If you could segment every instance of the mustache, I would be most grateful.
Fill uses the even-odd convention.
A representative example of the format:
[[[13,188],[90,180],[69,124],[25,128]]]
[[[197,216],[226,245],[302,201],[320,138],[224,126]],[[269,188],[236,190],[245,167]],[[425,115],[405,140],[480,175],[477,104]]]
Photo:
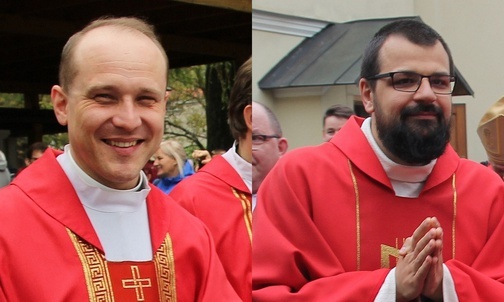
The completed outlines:
[[[401,112],[401,117],[407,117],[412,115],[416,115],[422,113],[434,113],[434,114],[439,117],[444,115],[440,107],[435,106],[432,104],[425,104],[419,103],[419,104],[409,107],[405,107]]]

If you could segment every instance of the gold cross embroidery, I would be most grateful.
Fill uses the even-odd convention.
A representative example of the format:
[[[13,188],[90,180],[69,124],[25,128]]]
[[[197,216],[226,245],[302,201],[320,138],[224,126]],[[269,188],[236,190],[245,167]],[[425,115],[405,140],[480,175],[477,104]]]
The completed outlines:
[[[138,266],[131,266],[131,269],[133,278],[131,279],[126,279],[122,280],[122,282],[123,288],[127,289],[134,288],[136,293],[137,299],[137,301],[144,301],[144,295],[143,290],[144,286],[146,288],[151,287],[151,282],[150,278],[145,278],[141,279],[139,271]]]

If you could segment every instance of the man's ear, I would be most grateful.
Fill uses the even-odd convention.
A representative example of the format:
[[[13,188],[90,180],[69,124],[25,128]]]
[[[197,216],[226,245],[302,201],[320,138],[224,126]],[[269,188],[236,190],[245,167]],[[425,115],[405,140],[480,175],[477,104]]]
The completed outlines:
[[[51,98],[54,112],[57,119],[60,124],[64,126],[67,125],[68,121],[68,100],[66,95],[61,86],[57,85],[54,85],[51,90]]]
[[[286,138],[282,137],[278,139],[278,148],[280,155],[284,155],[287,152],[288,148],[288,142]]]
[[[243,113],[245,122],[249,131],[252,131],[252,105],[248,105],[244,108]]]
[[[163,102],[164,101],[165,103],[165,107],[164,105],[165,112],[168,108],[168,105],[169,99],[171,92],[172,91],[166,91],[165,94]]]
[[[359,82],[359,86],[361,98],[364,108],[368,114],[369,114],[373,113],[375,109],[374,106],[374,93],[372,89],[368,80],[361,78]]]

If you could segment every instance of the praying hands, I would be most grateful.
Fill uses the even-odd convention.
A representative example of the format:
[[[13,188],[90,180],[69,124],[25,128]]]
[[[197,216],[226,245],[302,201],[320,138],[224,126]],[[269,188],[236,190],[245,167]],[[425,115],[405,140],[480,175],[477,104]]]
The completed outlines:
[[[443,243],[443,232],[439,222],[435,217],[425,219],[415,231],[412,236],[407,238],[403,246],[399,252],[399,257],[396,269],[396,287],[397,301],[408,301],[413,300],[421,296],[428,298],[434,301],[442,301],[443,261],[442,253]]]

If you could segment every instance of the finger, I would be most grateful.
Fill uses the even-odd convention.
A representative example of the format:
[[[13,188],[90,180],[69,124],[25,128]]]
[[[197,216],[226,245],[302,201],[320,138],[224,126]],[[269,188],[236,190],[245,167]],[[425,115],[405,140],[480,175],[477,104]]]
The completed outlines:
[[[431,219],[432,218],[428,217],[416,228],[412,236],[412,245],[411,243],[412,250],[414,250],[417,244],[432,227],[431,226]]]
[[[412,239],[413,238],[409,237],[404,241],[403,245],[399,251],[399,256],[400,256],[404,257],[406,254],[412,250],[411,247]]]
[[[431,267],[425,281],[424,287],[422,291],[425,296],[437,301],[442,299],[442,290],[443,274],[443,270],[442,247],[441,240],[436,240],[437,249],[439,250],[439,256],[432,256],[432,262]]]
[[[434,239],[430,239],[421,250],[419,250],[415,257],[412,259],[413,269],[417,272],[424,263],[426,259],[430,258],[432,259],[436,244]],[[418,244],[417,249],[421,246],[419,245]]]
[[[433,254],[432,255],[440,259],[441,263],[442,261],[443,243],[442,239],[436,239],[435,241]]]
[[[438,238],[438,232],[435,230],[437,229],[431,229],[418,241],[414,251],[415,254],[418,255],[418,253],[424,249],[431,240],[437,240]]]
[[[438,217],[432,217],[430,218],[430,222],[432,226],[432,227],[437,228],[437,227],[441,227],[441,226],[437,218]]]
[[[425,280],[427,276],[430,271],[433,262],[433,258],[431,256],[427,256],[420,264],[420,265],[416,271],[415,276],[418,280]]]

